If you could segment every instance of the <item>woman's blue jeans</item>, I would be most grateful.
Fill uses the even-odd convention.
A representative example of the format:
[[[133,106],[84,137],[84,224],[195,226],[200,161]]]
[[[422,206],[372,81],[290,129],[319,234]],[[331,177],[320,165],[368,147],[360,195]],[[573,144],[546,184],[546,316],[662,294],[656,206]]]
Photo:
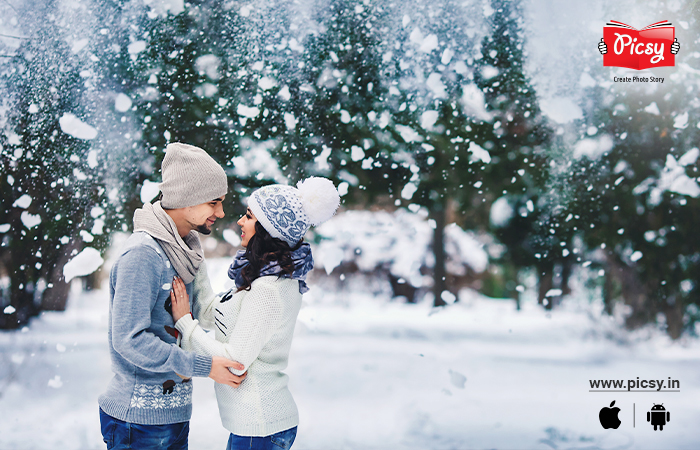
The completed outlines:
[[[229,438],[226,450],[279,450],[281,449],[286,450],[290,449],[295,439],[297,431],[297,427],[296,427],[268,436],[260,437],[240,436],[231,434]]]
[[[179,450],[188,450],[189,422],[161,425],[143,425],[125,422],[108,415],[100,409],[101,431],[108,450],[120,450],[124,449],[143,450],[156,449]]]

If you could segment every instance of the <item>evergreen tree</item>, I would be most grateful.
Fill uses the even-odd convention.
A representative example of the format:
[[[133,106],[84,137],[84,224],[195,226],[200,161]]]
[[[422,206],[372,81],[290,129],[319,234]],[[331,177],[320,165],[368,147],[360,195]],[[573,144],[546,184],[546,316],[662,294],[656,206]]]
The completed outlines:
[[[307,162],[308,171],[319,171],[319,164],[309,164],[317,158],[321,161],[322,173],[342,182],[341,193],[348,192],[343,204],[367,204],[379,200],[386,203],[395,192],[395,183],[405,172],[392,163],[393,141],[386,130],[389,115],[383,114],[389,89],[382,74],[385,64],[382,59],[381,25],[389,12],[380,4],[372,4],[358,0],[333,0],[327,7],[318,11],[316,19],[321,31],[317,34],[310,34],[304,44],[307,49],[302,78],[293,88],[292,112],[300,121],[297,130],[285,137],[285,144],[295,151],[289,152],[284,160],[296,158]]]
[[[107,244],[112,217],[100,166],[100,157],[90,144],[97,132],[90,124],[95,118],[82,102],[91,84],[82,77],[91,62],[76,55],[64,40],[55,38],[62,33],[55,3],[49,1],[39,5],[33,4],[25,30],[30,37],[16,51],[16,56],[4,69],[1,82],[5,91],[8,110],[0,157],[3,170],[0,186],[2,193],[0,217],[4,232],[0,255],[1,263],[10,280],[8,289],[2,300],[5,313],[0,315],[0,328],[14,328],[22,325],[42,310],[61,310],[65,308],[68,290],[63,274],[64,265],[86,245],[103,251]]]
[[[700,274],[700,261],[696,250],[700,244],[693,225],[700,214],[697,159],[700,154],[696,146],[698,130],[688,124],[697,122],[687,90],[695,91],[698,86],[689,81],[686,88],[662,90],[651,96],[636,89],[616,90],[612,93],[595,88],[591,94],[597,107],[588,114],[587,126],[597,130],[587,140],[605,139],[610,141],[610,149],[600,154],[580,155],[572,169],[572,184],[575,188],[575,201],[570,204],[570,212],[581,226],[582,239],[589,250],[588,263],[603,271],[603,291],[607,313],[611,313],[618,298],[631,307],[626,320],[627,326],[633,329],[656,321],[659,315],[663,315],[669,336],[677,339],[685,329],[692,329],[700,305],[695,282]]]
[[[134,102],[127,118],[134,130],[130,135],[133,139],[132,159],[121,174],[135,186],[131,192],[138,193],[143,183],[160,181],[159,168],[168,142],[182,142],[202,147],[227,170],[230,188],[224,204],[225,211],[240,211],[240,194],[246,192],[246,186],[252,182],[253,186],[274,181],[268,177],[254,177],[248,173],[241,175],[235,169],[234,158],[240,155],[240,143],[269,137],[269,122],[258,101],[259,77],[253,68],[256,54],[247,50],[260,47],[253,34],[246,29],[238,11],[214,1],[185,5],[185,9],[178,14],[162,13],[157,15],[142,6],[119,10],[119,22],[114,25],[118,31],[119,51],[111,55],[112,78],[116,81],[117,88]],[[142,201],[137,194],[124,199],[126,217],[130,218]],[[223,225],[237,220],[235,212],[225,218]],[[254,109],[260,113],[252,117],[249,111]],[[126,18],[137,22],[135,28]]]
[[[699,242],[694,227],[698,214],[700,192],[697,143],[700,132],[696,126],[700,118],[697,114],[698,78],[687,69],[686,58],[692,58],[700,42],[693,34],[680,27],[675,30],[682,45],[674,66],[652,74],[666,78],[664,83],[618,83],[608,86],[613,71],[603,66],[597,53],[585,77],[587,87],[581,99],[585,118],[575,124],[576,141],[567,155],[568,169],[562,173],[567,179],[557,186],[567,199],[563,213],[577,240],[576,262],[589,276],[589,287],[602,289],[605,311],[612,315],[617,303],[624,303],[625,324],[632,329],[659,322],[673,339],[680,337],[684,331],[695,333],[700,303],[696,282],[700,265],[697,249]],[[697,26],[696,18],[678,17],[676,12],[665,11],[670,21],[688,20],[690,30]]]
[[[459,2],[446,1],[437,4],[421,5],[426,16],[438,18],[434,22],[405,27],[398,40],[406,43],[395,57],[399,87],[394,87],[395,100],[389,104],[392,109],[392,123],[390,127],[396,142],[395,160],[400,162],[408,169],[396,200],[411,208],[422,206],[427,209],[434,229],[432,246],[433,258],[433,293],[435,306],[444,306],[446,298],[455,297],[456,287],[449,282],[446,267],[445,238],[444,230],[449,218],[466,224],[483,192],[479,189],[484,168],[490,161],[489,152],[482,147],[490,138],[491,116],[483,109],[483,97],[474,84],[473,62],[474,42],[468,32],[470,24],[464,23],[465,11]]]
[[[493,295],[517,298],[518,275],[523,268],[536,267],[540,281],[539,301],[551,307],[553,301],[544,299],[552,284],[552,275],[555,263],[566,264],[566,244],[570,238],[559,226],[556,211],[545,191],[547,179],[549,146],[552,145],[551,132],[542,117],[534,90],[525,74],[524,65],[526,55],[524,49],[522,8],[519,1],[492,0],[491,32],[482,41],[481,52],[482,56],[477,62],[475,81],[484,94],[488,110],[493,116],[493,128],[486,131],[489,136],[485,146],[490,151],[492,162],[486,166],[484,189],[484,204],[490,212],[498,200],[514,213],[505,223],[491,224],[490,229],[508,249],[503,254],[500,263],[503,274],[491,287]],[[481,216],[482,223],[489,223],[488,218]]]

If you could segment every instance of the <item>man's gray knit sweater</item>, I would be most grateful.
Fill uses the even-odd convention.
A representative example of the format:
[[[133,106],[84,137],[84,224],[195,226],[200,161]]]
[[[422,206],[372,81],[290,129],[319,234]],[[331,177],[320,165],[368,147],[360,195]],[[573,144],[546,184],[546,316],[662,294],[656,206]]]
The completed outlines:
[[[160,425],[189,421],[191,414],[192,382],[181,377],[208,376],[212,362],[211,357],[206,357],[187,352],[178,347],[173,320],[165,305],[169,301],[172,281],[176,273],[159,244],[146,232],[136,232],[128,240],[110,274],[110,306],[108,338],[114,376],[105,393],[99,397],[99,405],[104,412],[113,417],[128,422],[147,425]],[[203,263],[195,280],[187,286],[187,291],[192,299],[211,291],[205,267]]]

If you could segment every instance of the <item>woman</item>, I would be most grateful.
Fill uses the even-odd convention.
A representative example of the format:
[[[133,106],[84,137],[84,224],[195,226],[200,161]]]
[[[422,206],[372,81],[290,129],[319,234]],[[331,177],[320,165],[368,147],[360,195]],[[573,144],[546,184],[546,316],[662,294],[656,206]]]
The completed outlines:
[[[313,263],[309,244],[302,241],[310,225],[317,225],[331,218],[339,204],[339,196],[332,182],[324,178],[313,177],[299,183],[296,187],[273,185],[260,188],[250,196],[246,213],[237,223],[241,228],[241,242],[245,249],[238,252],[228,272],[229,277],[235,280],[236,287],[205,302],[198,302],[192,307],[197,319],[193,318],[184,284],[177,278],[173,283],[172,310],[177,329],[182,335],[182,348],[206,355],[223,356],[245,365],[247,378],[238,389],[216,383],[216,392],[222,423],[230,433],[227,449],[289,449],[295,439],[298,422],[298,410],[287,386],[289,377],[281,372],[286,368],[294,329],[303,294],[309,289],[304,280]],[[210,325],[215,331],[216,340],[210,338],[200,326],[200,322]]]

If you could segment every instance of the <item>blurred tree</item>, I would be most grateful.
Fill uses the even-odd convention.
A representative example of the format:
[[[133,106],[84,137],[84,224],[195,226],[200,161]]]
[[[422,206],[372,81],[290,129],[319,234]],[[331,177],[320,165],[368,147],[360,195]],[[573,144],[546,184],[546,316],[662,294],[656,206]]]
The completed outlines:
[[[523,274],[533,267],[539,276],[539,300],[550,308],[568,289],[567,279],[575,263],[588,264],[605,273],[604,288],[608,311],[619,296],[633,308],[627,324],[634,327],[663,317],[674,338],[700,318],[696,284],[699,260],[693,229],[700,189],[697,185],[697,85],[686,68],[679,66],[676,83],[662,85],[653,94],[594,87],[586,98],[586,117],[573,140],[564,132],[555,137],[544,120],[524,68],[522,2],[493,0],[487,4],[449,0],[433,3],[350,0],[333,0],[329,3],[264,2],[246,6],[207,0],[187,2],[82,2],[65,11],[49,0],[26,7],[27,37],[2,60],[0,81],[7,94],[2,150],[0,232],[3,238],[0,257],[4,282],[2,306],[13,313],[0,315],[4,327],[17,326],[42,309],[62,309],[69,286],[62,281],[62,265],[86,245],[103,250],[112,231],[130,229],[133,210],[150,199],[167,142],[182,141],[202,146],[226,167],[230,182],[226,211],[240,210],[240,200],[250,189],[272,182],[293,183],[309,175],[326,175],[339,184],[345,206],[427,209],[434,226],[432,275],[435,305],[454,300],[457,289],[446,270],[444,228],[448,222],[494,235],[504,248],[483,288],[489,296],[516,297]],[[689,41],[682,51],[692,55],[696,44]]]
[[[5,313],[0,315],[0,328],[17,328],[42,310],[64,310],[69,286],[65,281],[63,271],[64,265],[86,245],[103,251],[108,243],[109,231],[113,223],[98,154],[92,149],[91,142],[98,132],[90,124],[95,118],[82,101],[91,84],[81,77],[91,62],[76,55],[62,39],[56,39],[62,32],[53,1],[33,5],[22,16],[28,20],[24,28],[29,38],[16,49],[16,56],[3,67],[0,81],[4,90],[7,109],[0,158],[2,164],[0,221],[4,233],[0,253],[0,264],[10,282],[1,304]]]
[[[304,43],[307,50],[303,66],[302,80],[293,87],[294,96],[292,101],[293,115],[299,118],[299,126],[296,132],[286,136],[299,142],[289,142],[289,148],[304,146],[294,152],[289,152],[287,158],[300,158],[308,162],[306,171],[328,175],[342,182],[341,191],[348,194],[343,202],[347,207],[356,204],[366,205],[380,199],[385,202],[395,194],[395,184],[407,171],[395,164],[392,158],[394,140],[386,130],[389,120],[386,104],[389,87],[382,72],[386,65],[382,59],[382,37],[379,28],[389,12],[380,3],[372,4],[358,0],[332,0],[325,9],[318,11],[315,18],[321,31],[308,36]]]
[[[699,151],[696,146],[698,129],[688,125],[700,119],[692,113],[696,100],[687,93],[697,90],[697,85],[689,81],[685,88],[669,87],[650,95],[633,87],[608,92],[599,86],[591,91],[595,106],[587,118],[590,135],[579,144],[579,154],[572,171],[572,185],[576,187],[575,201],[570,204],[570,211],[581,225],[582,238],[588,249],[590,261],[605,273],[603,289],[606,311],[612,313],[614,304],[619,298],[631,308],[626,320],[627,327],[636,328],[663,318],[668,334],[675,339],[685,330],[693,328],[700,302],[696,286],[700,270],[700,241],[692,225],[700,216],[700,188],[697,183]],[[597,152],[581,153],[585,148],[604,150]]]
[[[491,21],[480,48],[474,48],[468,27],[454,27],[465,16],[462,5],[446,2],[432,6],[431,16],[444,19],[431,23],[434,35],[425,36],[416,28],[407,39],[419,45],[418,53],[410,50],[415,65],[404,64],[404,78],[423,79],[424,88],[405,92],[405,101],[395,113],[396,130],[410,148],[416,164],[412,177],[405,188],[404,198],[427,208],[435,226],[433,248],[435,259],[433,288],[436,306],[444,304],[443,293],[451,289],[446,282],[443,230],[451,201],[459,212],[461,224],[467,228],[493,231],[508,249],[501,257],[500,268],[507,276],[484,286],[487,295],[517,297],[518,274],[521,268],[537,266],[545,274],[543,280],[551,275],[551,252],[541,250],[554,248],[550,238],[542,234],[544,212],[535,208],[544,186],[549,131],[539,111],[533,89],[524,73],[521,17],[518,3],[493,1]],[[517,211],[517,216],[493,225],[490,212],[499,199],[506,209]],[[440,50],[426,52],[433,40]],[[421,107],[406,109],[406,103]],[[416,86],[421,84],[414,82],[405,84]]]
[[[551,131],[539,108],[537,98],[524,69],[525,57],[522,7],[519,1],[492,0],[490,5],[493,12],[490,23],[490,32],[482,41],[480,58],[476,61],[475,82],[484,93],[487,109],[493,117],[493,127],[487,131],[487,141],[483,145],[490,153],[492,162],[485,167],[483,209],[474,226],[486,226],[508,249],[500,256],[498,282],[493,284],[491,295],[518,299],[519,274],[523,268],[536,268],[539,280],[539,301],[551,309],[553,301],[544,297],[553,288],[552,279],[555,265],[568,266],[566,245],[570,238],[557,221],[556,199],[547,194],[550,149],[553,144]]]
[[[160,182],[159,168],[164,156],[164,150],[169,142],[183,142],[202,147],[228,171],[230,188],[223,208],[230,213],[223,222],[224,226],[237,220],[235,212],[240,212],[240,194],[245,193],[247,184],[257,185],[273,181],[269,171],[247,158],[239,158],[237,166],[234,159],[241,156],[241,145],[250,145],[264,133],[269,137],[268,124],[256,98],[259,80],[253,69],[255,52],[246,52],[259,44],[242,24],[239,12],[215,1],[185,4],[183,12],[156,11],[144,6],[118,10],[109,38],[118,44],[116,50],[107,56],[114,91],[126,96],[130,103],[129,111],[125,111],[122,120],[129,124],[131,131],[127,136],[132,140],[131,160],[124,164],[120,177],[131,182],[133,187],[122,198],[125,207],[126,224],[130,229],[133,212],[144,201],[149,201],[158,193],[156,188],[145,189],[143,199],[138,195],[143,185]],[[262,163],[276,164],[273,158]],[[246,162],[252,166],[245,171]],[[117,151],[113,159],[121,157]],[[214,232],[220,235],[222,227]]]
[[[417,23],[411,27],[405,25],[396,40],[404,45],[396,45],[393,51],[397,81],[391,86],[392,99],[387,103],[391,110],[392,123],[388,128],[393,134],[396,149],[393,155],[396,162],[408,170],[397,191],[397,202],[415,211],[420,205],[427,209],[434,230],[432,246],[433,258],[432,270],[434,306],[442,306],[456,298],[457,287],[450,284],[446,268],[445,231],[449,218],[456,220],[456,215],[473,218],[474,206],[480,204],[483,168],[491,162],[489,152],[482,147],[491,136],[491,115],[485,111],[483,94],[474,84],[474,46],[467,12],[463,3],[446,1],[422,6],[426,16],[441,18],[427,23]]]
[[[393,208],[396,204],[394,200],[410,173],[408,165],[396,154],[403,154],[391,132],[391,108],[386,104],[391,102],[389,91],[391,84],[389,60],[384,59],[386,43],[381,39],[387,31],[383,27],[391,11],[382,3],[371,3],[359,0],[333,0],[325,8],[315,11],[313,18],[320,32],[310,34],[302,41],[305,49],[299,77],[289,83],[291,94],[285,119],[294,123],[282,136],[283,148],[279,158],[286,167],[295,164],[300,170],[296,175],[306,174],[327,176],[336,181],[345,207],[382,208]],[[388,277],[395,295],[404,295],[404,280],[397,278],[387,266],[382,268],[382,275]]]
[[[202,147],[223,165],[222,154],[228,154],[233,145],[236,128],[231,126],[234,119],[226,115],[224,96],[220,92],[219,83],[231,76],[227,67],[222,67],[221,57],[209,52],[210,47],[229,43],[220,41],[222,32],[218,19],[232,21],[231,27],[235,27],[235,13],[226,14],[218,1],[210,5],[204,2],[200,4],[188,4],[180,14],[158,13],[144,9],[134,12],[139,26],[121,26],[119,40],[123,43],[114,58],[113,75],[119,81],[121,91],[133,101],[134,112],[129,119],[136,131],[134,144],[140,149],[142,164],[130,175],[137,188],[148,182],[155,183],[160,181],[159,169],[164,155],[164,150],[169,142],[182,142]],[[152,200],[145,198],[134,198],[127,211],[129,228],[133,210],[141,206],[141,200]],[[227,205],[236,200],[236,190],[226,200]],[[146,198],[157,194],[156,188]]]
[[[697,144],[700,132],[696,125],[700,121],[697,76],[690,68],[700,43],[693,31],[698,26],[697,18],[688,16],[685,8],[664,13],[672,22],[687,21],[688,25],[675,29],[682,46],[674,67],[651,70],[648,74],[665,80],[642,83],[611,83],[611,70],[603,67],[597,54],[581,80],[586,87],[582,96],[584,119],[575,124],[575,139],[567,156],[569,168],[561,173],[566,177],[559,190],[568,198],[564,214],[574,230],[578,253],[576,259],[589,279],[590,287],[601,288],[606,312],[612,314],[618,305],[626,305],[620,310],[628,328],[633,329],[650,324],[662,325],[673,339],[679,338],[683,332],[697,333],[700,305],[697,284],[700,267],[699,241],[693,226],[699,214],[700,194],[698,160],[700,153]]]

